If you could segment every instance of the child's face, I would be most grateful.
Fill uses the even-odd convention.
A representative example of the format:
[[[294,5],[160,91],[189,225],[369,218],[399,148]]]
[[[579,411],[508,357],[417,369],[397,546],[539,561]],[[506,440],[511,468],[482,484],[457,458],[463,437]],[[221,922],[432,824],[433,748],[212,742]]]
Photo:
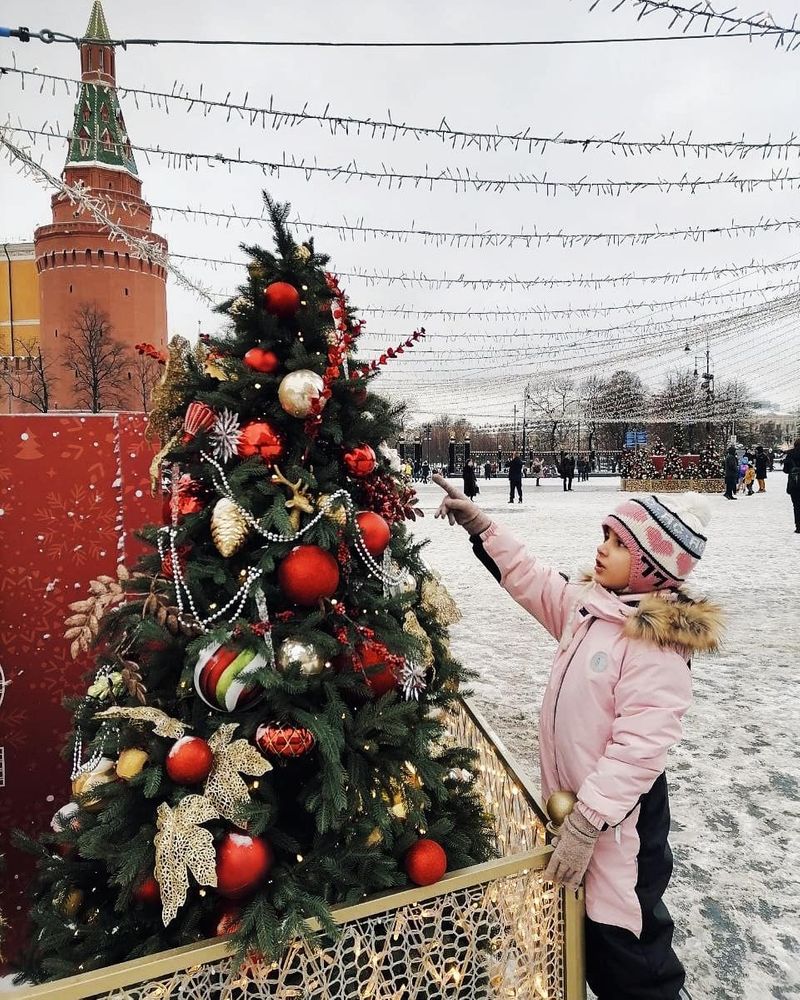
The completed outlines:
[[[594,579],[602,586],[609,590],[616,591],[623,590],[628,584],[630,578],[631,558],[629,551],[622,543],[616,533],[607,527],[603,527],[604,541],[598,546],[594,571]]]

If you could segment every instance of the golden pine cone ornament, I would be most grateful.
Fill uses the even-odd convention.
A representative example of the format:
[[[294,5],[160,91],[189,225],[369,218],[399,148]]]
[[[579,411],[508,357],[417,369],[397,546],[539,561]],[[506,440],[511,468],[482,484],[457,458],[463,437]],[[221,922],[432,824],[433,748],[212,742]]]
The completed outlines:
[[[227,558],[235,554],[244,545],[249,529],[248,523],[236,504],[228,498],[221,498],[214,506],[211,522],[211,532],[214,543],[223,558]]]
[[[322,494],[317,501],[317,509],[323,511],[324,515],[334,523],[341,527],[345,526],[347,522],[347,509],[343,501],[339,498],[334,499],[328,494]]]

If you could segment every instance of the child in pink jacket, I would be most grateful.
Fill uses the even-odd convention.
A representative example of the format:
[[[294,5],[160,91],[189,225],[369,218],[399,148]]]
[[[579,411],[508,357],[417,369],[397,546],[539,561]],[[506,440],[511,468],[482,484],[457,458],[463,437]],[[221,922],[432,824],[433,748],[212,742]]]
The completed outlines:
[[[477,555],[511,596],[543,625],[559,643],[541,708],[539,729],[542,793],[545,799],[555,790],[569,790],[578,801],[561,828],[546,874],[574,889],[585,876],[587,981],[600,1000],[681,1000],[689,997],[684,986],[685,972],[672,947],[673,923],[662,899],[673,869],[668,840],[670,814],[664,765],[667,751],[681,736],[681,719],[691,701],[690,657],[697,651],[715,650],[720,634],[720,609],[703,600],[691,600],[680,587],[702,555],[706,540],[701,530],[710,516],[703,500],[694,496],[681,508],[652,497],[627,499],[602,521],[603,536],[590,579],[577,585],[531,556],[507,529],[496,524],[457,489],[438,476],[434,479],[447,493],[436,515],[467,529]]]

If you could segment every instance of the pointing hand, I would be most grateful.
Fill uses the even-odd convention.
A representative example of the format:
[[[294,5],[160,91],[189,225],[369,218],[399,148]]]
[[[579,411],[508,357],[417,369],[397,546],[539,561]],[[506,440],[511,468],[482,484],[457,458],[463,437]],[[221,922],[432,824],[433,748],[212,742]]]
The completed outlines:
[[[490,526],[491,520],[477,505],[468,499],[464,493],[453,484],[440,475],[434,474],[431,480],[442,488],[446,494],[435,514],[435,518],[447,518],[450,525],[459,524],[472,535],[480,534]]]

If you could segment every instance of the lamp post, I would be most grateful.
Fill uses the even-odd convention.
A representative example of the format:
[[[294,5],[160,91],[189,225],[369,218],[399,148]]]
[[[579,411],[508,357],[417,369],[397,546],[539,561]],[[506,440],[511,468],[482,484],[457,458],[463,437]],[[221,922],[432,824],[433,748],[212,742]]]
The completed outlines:
[[[523,397],[523,407],[522,430],[522,454],[523,462],[526,462],[526,409],[527,403],[530,399],[529,387],[526,387]]]
[[[426,424],[424,428],[427,444],[427,455],[426,459],[430,466],[431,458],[431,440],[432,424]]]

